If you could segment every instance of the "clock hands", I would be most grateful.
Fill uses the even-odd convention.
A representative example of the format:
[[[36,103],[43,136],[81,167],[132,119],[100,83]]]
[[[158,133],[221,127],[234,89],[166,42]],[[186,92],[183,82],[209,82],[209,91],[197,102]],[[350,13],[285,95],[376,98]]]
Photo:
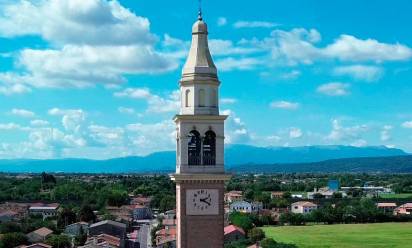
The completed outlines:
[[[203,202],[209,205],[210,207],[211,203],[211,198],[209,197],[205,197],[207,198],[202,198],[198,200],[201,202]],[[210,201],[207,201],[208,200]]]

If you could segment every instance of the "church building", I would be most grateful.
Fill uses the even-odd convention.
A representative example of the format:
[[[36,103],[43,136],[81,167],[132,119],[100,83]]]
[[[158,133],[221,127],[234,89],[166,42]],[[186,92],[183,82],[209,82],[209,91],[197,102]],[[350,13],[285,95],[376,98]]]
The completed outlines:
[[[180,113],[174,117],[177,133],[176,172],[170,176],[176,182],[177,224],[177,238],[176,242],[178,248],[223,248],[224,244],[224,182],[230,179],[230,175],[224,173],[224,122],[228,116],[219,114],[219,90],[220,82],[217,74],[217,70],[210,53],[208,45],[208,31],[207,26],[202,17],[201,10],[199,16],[192,28],[192,41],[190,51],[186,62],[183,68],[180,83],[181,104]]]

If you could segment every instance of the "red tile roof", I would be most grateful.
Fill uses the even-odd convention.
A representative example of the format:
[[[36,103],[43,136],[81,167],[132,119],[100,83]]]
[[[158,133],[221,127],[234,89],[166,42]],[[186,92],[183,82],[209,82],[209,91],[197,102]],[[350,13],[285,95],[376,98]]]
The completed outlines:
[[[224,235],[226,235],[231,233],[237,231],[243,234],[244,236],[245,234],[245,233],[243,229],[234,225],[228,225],[230,226],[226,226],[224,229]]]

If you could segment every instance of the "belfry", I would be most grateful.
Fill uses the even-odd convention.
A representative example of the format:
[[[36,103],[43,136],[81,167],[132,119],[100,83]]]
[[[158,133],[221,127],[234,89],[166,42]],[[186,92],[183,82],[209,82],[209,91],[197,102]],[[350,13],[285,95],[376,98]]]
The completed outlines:
[[[170,176],[176,183],[177,225],[177,238],[176,242],[178,248],[222,248],[224,244],[224,182],[230,179],[229,175],[224,172],[224,122],[228,116],[219,114],[219,90],[220,82],[218,78],[216,66],[213,62],[208,45],[208,29],[206,24],[203,20],[201,10],[199,16],[192,29],[192,41],[190,51],[186,62],[183,68],[180,83],[181,104],[180,113],[174,117],[177,131],[176,172]]]

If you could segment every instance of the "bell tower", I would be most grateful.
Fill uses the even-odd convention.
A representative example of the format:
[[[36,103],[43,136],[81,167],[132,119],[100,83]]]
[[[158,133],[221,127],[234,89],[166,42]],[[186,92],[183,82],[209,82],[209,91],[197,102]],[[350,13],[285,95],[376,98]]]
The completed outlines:
[[[231,178],[224,170],[224,122],[228,116],[219,114],[219,90],[220,82],[218,78],[216,66],[213,62],[208,45],[208,29],[206,24],[203,20],[201,10],[199,16],[192,28],[192,41],[190,51],[186,62],[183,68],[180,83],[181,104],[180,113],[174,117],[177,133],[176,142],[177,146],[176,155],[176,173],[171,175],[176,184],[177,226],[177,248],[223,248],[224,244],[224,182]]]

